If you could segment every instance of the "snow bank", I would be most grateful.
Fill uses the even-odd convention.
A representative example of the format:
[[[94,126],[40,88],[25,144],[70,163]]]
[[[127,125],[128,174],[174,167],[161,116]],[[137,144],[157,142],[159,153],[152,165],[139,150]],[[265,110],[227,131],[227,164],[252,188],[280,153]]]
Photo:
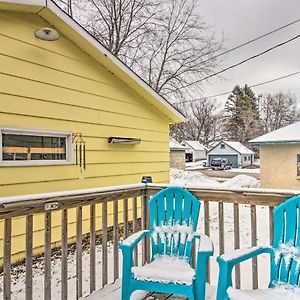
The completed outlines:
[[[247,175],[241,174],[242,175],[238,175],[230,179],[223,183],[222,182],[222,187],[227,188],[258,188],[260,184],[259,180],[258,180],[255,178]]]
[[[171,169],[170,174],[170,178],[171,184],[183,186],[191,185],[195,185],[205,187],[213,187],[217,186],[221,187],[221,184],[217,181],[201,173],[202,172],[184,171],[176,169]]]
[[[170,177],[171,184],[182,186],[186,186],[190,185],[202,187],[208,187],[231,188],[255,188],[259,187],[260,181],[255,178],[244,174],[238,175],[230,179],[223,183],[221,183],[216,180],[201,173],[202,172],[184,171],[175,169],[171,169]]]

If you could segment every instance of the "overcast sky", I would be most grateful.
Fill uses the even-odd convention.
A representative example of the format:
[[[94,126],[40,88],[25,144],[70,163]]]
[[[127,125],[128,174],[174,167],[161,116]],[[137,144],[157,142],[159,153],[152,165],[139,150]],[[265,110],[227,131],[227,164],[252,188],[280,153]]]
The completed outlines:
[[[300,18],[300,0],[201,0],[200,13],[207,25],[211,26],[219,37],[223,34],[227,37],[224,44],[225,50],[233,47],[280,27]],[[223,80],[216,77],[209,84],[205,84],[203,91],[204,96],[208,96],[232,90],[236,84],[242,85],[246,83],[251,85],[289,74],[295,72],[300,71],[300,37],[298,39],[287,44],[245,64],[222,74]],[[300,21],[298,23],[242,48],[227,54],[222,62],[221,69],[231,65],[300,34]],[[253,89],[257,93],[264,93],[268,92],[273,93],[280,91],[287,92],[289,91],[297,96],[298,102],[300,105],[300,74],[295,76],[262,86]],[[216,98],[219,101],[226,102],[226,96]]]

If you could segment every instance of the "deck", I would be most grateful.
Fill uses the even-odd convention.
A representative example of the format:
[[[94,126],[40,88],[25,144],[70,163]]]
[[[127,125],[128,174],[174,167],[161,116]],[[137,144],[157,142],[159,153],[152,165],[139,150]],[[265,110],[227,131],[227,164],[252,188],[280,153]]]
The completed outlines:
[[[86,299],[91,300],[102,299],[117,300],[121,299],[120,279],[122,275],[122,256],[118,246],[121,241],[133,232],[149,228],[149,215],[147,203],[150,197],[168,185],[144,184],[130,185],[51,193],[45,194],[0,198],[0,230],[4,231],[3,256],[3,270],[0,274],[0,298],[8,300],[13,299],[63,299]],[[207,279],[212,285],[217,285],[218,275],[217,256],[235,249],[252,246],[272,244],[273,221],[273,208],[283,201],[300,192],[298,191],[249,189],[230,189],[185,187],[202,202],[198,231],[210,236],[215,246],[214,256],[210,261]],[[269,283],[268,272],[269,257],[262,257],[250,261],[245,265],[237,266],[234,271],[234,287],[239,288],[254,289],[266,287]],[[143,265],[151,259],[150,243],[144,239],[134,253],[134,265]],[[23,218],[26,232],[25,242],[22,249],[16,249],[11,246],[15,243],[16,222],[17,218]],[[44,237],[44,251],[41,256],[34,256],[34,237],[37,233],[36,228],[37,216],[40,223],[39,233]],[[135,300],[185,299],[174,295],[138,294],[131,298]],[[15,265],[15,255],[23,253],[26,263]],[[214,289],[208,284],[207,293],[207,300],[213,299]]]
[[[82,299],[86,300],[97,300],[101,299],[106,300],[121,300],[121,280],[117,280],[114,284],[107,285],[102,289],[93,293],[85,298]],[[187,300],[187,298],[182,296],[176,295],[156,293],[150,293],[138,291],[131,296],[131,300]],[[207,293],[206,300],[210,300],[215,299],[215,287],[207,284]]]

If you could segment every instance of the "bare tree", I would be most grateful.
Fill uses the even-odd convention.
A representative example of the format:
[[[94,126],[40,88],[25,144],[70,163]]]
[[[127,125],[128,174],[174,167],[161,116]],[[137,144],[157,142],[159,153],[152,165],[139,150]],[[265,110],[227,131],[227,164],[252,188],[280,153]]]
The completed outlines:
[[[216,64],[215,53],[221,48],[221,43],[216,40],[214,36],[201,20],[198,7],[199,0],[78,0],[74,0],[74,17],[94,36],[106,47],[145,80],[156,91],[170,100],[191,99],[201,91],[201,85],[196,80],[215,70]]]
[[[263,96],[261,100],[261,118],[264,132],[270,132],[300,120],[300,114],[297,108],[297,103],[296,99],[293,95],[280,92],[274,95],[268,94]]]
[[[54,0],[54,2],[55,2],[64,10],[72,17],[73,17],[73,0]]]
[[[173,125],[171,128],[171,136],[180,142],[184,140],[195,140],[200,142],[207,146],[211,145],[213,142],[218,141],[222,139],[223,115],[222,111],[218,111],[216,102],[207,99],[203,99],[196,102],[190,102],[187,104],[182,104],[178,107],[181,112],[187,116],[187,122],[177,125]]]
[[[161,9],[155,16],[155,23],[151,28],[151,33],[149,39],[143,50],[144,54],[139,67],[139,71],[152,87],[161,94],[169,98],[175,95],[177,99],[189,97],[195,91],[199,93],[199,84],[195,82],[203,76],[211,72],[216,66],[216,59],[212,57],[220,48],[220,44],[215,40],[214,36],[209,34],[209,30],[202,21],[198,13],[198,0],[164,0],[161,4]]]

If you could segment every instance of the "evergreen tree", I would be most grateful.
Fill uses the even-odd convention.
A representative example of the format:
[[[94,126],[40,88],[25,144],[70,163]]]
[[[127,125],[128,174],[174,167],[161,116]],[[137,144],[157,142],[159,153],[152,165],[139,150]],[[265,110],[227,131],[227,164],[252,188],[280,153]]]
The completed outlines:
[[[225,105],[226,117],[226,121],[225,130],[227,137],[232,140],[236,140],[244,144],[246,144],[251,139],[257,136],[261,129],[261,125],[259,117],[259,110],[258,103],[259,99],[254,93],[249,86],[245,85],[243,88],[237,85],[229,96],[227,101]]]

